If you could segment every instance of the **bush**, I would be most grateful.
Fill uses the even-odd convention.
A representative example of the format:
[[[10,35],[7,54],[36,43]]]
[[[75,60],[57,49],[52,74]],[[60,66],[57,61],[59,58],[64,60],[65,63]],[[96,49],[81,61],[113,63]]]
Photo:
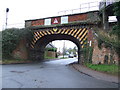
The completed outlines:
[[[32,34],[31,30],[27,29],[28,28],[23,29],[11,28],[12,29],[7,29],[3,31],[2,32],[2,55],[3,59],[12,58],[12,55],[11,55],[13,51],[14,50],[15,50],[17,45],[18,45],[20,40],[24,38],[28,38],[26,39],[29,40],[32,38]]]
[[[116,15],[117,21],[117,25],[113,27],[113,32],[112,30],[111,34],[114,34],[118,36],[118,39],[120,39],[120,1],[115,3],[114,4],[114,8],[113,9],[115,17]]]
[[[92,63],[93,48],[91,47],[86,47],[82,49],[83,54],[85,62],[89,62]]]
[[[112,28],[114,29],[110,32],[111,36],[113,34],[118,36],[118,39],[120,39],[120,26],[116,25]]]
[[[101,50],[101,47],[103,42],[106,48],[109,47],[115,50],[119,56],[120,58],[120,38],[119,40],[117,34],[111,35],[111,32],[108,33],[104,32],[102,30],[100,31],[96,31],[96,32],[98,35],[97,40],[98,38],[98,46]],[[114,32],[113,30],[112,32]],[[119,31],[120,31],[120,30],[119,29]]]

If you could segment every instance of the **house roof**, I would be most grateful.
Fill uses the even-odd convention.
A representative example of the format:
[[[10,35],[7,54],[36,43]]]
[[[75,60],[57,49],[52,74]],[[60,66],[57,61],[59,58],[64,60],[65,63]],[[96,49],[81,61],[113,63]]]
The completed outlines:
[[[57,48],[51,43],[50,43],[45,47],[48,48]]]

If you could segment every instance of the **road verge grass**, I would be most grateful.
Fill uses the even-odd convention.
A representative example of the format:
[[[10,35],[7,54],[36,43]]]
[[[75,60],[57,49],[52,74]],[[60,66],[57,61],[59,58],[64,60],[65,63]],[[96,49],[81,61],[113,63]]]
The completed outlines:
[[[23,60],[15,59],[12,59],[8,60],[1,60],[0,64],[13,64],[26,63],[30,63],[34,61],[30,60]]]
[[[68,57],[62,57],[59,59],[68,59]]]
[[[55,57],[45,57],[45,59],[58,59]]]
[[[98,65],[94,64],[86,63],[85,66],[96,71],[100,71],[103,72],[114,75],[118,75],[120,66],[116,65],[112,64],[114,65],[110,65],[102,64]]]

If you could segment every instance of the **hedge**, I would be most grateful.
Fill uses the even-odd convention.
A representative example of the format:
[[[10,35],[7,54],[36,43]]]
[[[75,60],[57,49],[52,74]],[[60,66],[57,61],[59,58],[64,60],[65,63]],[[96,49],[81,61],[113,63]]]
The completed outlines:
[[[21,39],[26,38],[27,40],[31,40],[31,39],[33,35],[32,31],[31,30],[27,28],[22,29],[14,28],[10,28],[12,29],[7,29],[2,31],[2,41],[1,39],[2,45],[2,58],[4,59],[8,58],[6,59],[11,58],[12,58],[12,54],[11,56],[13,50],[15,49]]]

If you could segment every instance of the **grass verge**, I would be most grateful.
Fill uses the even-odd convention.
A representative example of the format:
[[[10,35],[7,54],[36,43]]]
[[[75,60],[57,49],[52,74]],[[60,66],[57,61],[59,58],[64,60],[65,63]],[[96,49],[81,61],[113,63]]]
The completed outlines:
[[[120,66],[116,65],[107,65],[103,64],[99,65],[87,63],[84,65],[87,66],[87,67],[97,71],[105,72],[106,73],[114,75],[118,75],[119,70]]]
[[[45,57],[45,59],[57,59],[54,57]]]
[[[1,64],[13,64],[26,63],[30,63],[34,61],[30,60],[16,60],[18,59],[14,60],[16,59],[12,59],[10,60],[2,60],[0,63]]]
[[[68,57],[62,57],[59,59],[68,59]]]

